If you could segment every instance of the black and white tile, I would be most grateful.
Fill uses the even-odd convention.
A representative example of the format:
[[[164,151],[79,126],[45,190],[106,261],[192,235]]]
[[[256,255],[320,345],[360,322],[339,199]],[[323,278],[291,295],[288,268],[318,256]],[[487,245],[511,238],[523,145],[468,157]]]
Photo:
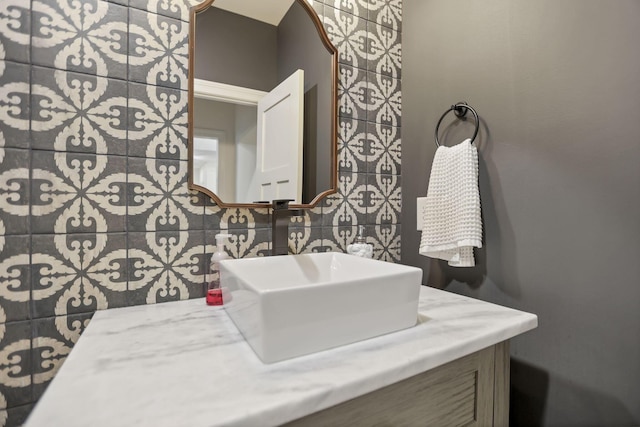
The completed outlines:
[[[98,310],[129,305],[126,298],[127,284],[127,268],[126,233],[96,233],[94,234],[45,234],[32,236],[32,312],[34,318],[93,312]]]
[[[319,252],[318,247],[322,246],[323,242],[322,228],[318,227],[308,227],[300,226],[295,223],[289,226],[289,235],[288,233],[289,249],[290,253],[297,254]]]
[[[322,208],[322,204],[318,203],[314,208],[310,209],[304,210],[305,224],[309,223],[311,227],[322,227],[322,214],[323,210]],[[307,219],[305,219],[308,218],[308,222]]]
[[[366,172],[366,166],[368,149],[366,131],[367,125],[365,121],[353,119],[346,117],[339,117],[338,154],[338,164],[339,170],[343,172],[358,173]]]
[[[323,222],[325,226],[342,227],[348,226],[352,227],[357,225],[366,223],[368,198],[367,191],[367,175],[363,173],[357,173],[339,172],[339,191],[334,195],[328,196],[323,209]]]
[[[374,174],[401,175],[401,128],[377,123],[367,122],[367,172]]]
[[[29,97],[30,89],[30,66],[28,65],[2,60],[0,57],[0,147],[6,147],[29,148],[30,144],[30,138],[29,134],[30,126],[30,101]]]
[[[118,5],[128,6],[129,4],[129,0],[104,0],[113,3],[120,4]]]
[[[33,373],[32,377],[33,385],[33,398],[37,400],[45,390],[66,359],[74,345],[90,322],[93,312],[76,315],[59,316],[33,320],[32,359]]]
[[[271,217],[268,209],[231,208],[223,210],[220,222],[220,228],[232,230],[236,229],[259,228],[270,228],[271,224]]]
[[[401,42],[400,37],[401,33],[388,27],[374,23],[370,21],[367,24],[369,38],[367,60],[367,70],[388,76],[397,79],[401,78]]]
[[[146,304],[187,299],[202,295],[202,290],[205,278],[205,263],[204,234],[203,230],[195,231],[177,231],[139,232],[128,232],[128,246],[127,259],[129,263],[127,301],[129,305]]]
[[[357,3],[352,1],[345,2],[341,0],[336,0],[336,3],[340,3],[347,10],[344,10],[326,5],[323,11],[323,22],[329,38],[338,51],[338,62],[356,68],[365,68],[367,57],[367,45],[368,35],[366,25],[366,20],[357,14],[350,13],[348,10],[354,11],[353,7],[358,8]]]
[[[367,176],[367,192],[369,202],[367,212],[367,224],[383,225],[400,223],[401,199],[401,176],[397,175],[389,175],[375,174]]]
[[[130,83],[129,88],[128,119],[128,155],[136,157],[187,160],[188,156],[187,145],[187,136],[188,118],[187,113],[188,95],[187,91],[158,86]]]
[[[141,10],[129,8],[129,40],[128,63],[128,76],[129,80],[150,85],[167,87],[176,89],[187,90],[188,36],[188,23],[177,19]]]
[[[119,156],[110,156],[68,152],[32,151],[32,181],[31,202],[32,232],[37,233],[97,233],[125,231],[126,209],[126,158]]]
[[[158,231],[203,229],[204,207],[192,196],[187,187],[187,161],[165,159],[141,158],[129,157],[128,162],[127,189],[128,231]]]
[[[324,6],[325,6],[322,2],[318,1],[313,1],[313,0],[309,3],[313,3],[311,5],[314,10],[320,19],[322,21],[324,14]]]
[[[350,118],[358,120],[365,120],[367,117],[369,89],[367,83],[367,74],[364,70],[343,64],[339,66],[339,72],[338,93],[339,97],[338,104],[338,116],[346,118]]]
[[[22,0],[3,0],[0,4],[0,22],[2,22],[3,29],[0,33],[0,60],[14,61],[19,62],[26,63],[30,62],[30,52],[31,14],[29,8],[29,3]]]
[[[353,243],[355,241],[357,234],[357,226],[339,226],[337,227],[329,227],[323,228],[323,246],[329,251],[346,252],[348,245]]]
[[[401,246],[400,234],[401,234],[401,224],[390,224],[388,225],[376,225],[369,234],[372,238],[374,253],[373,258],[389,262],[400,262]]]
[[[184,0],[180,1],[164,0],[128,0],[130,7],[139,9],[161,15],[184,21],[188,21],[189,17],[189,10],[190,8],[203,2],[205,0]]]
[[[127,98],[127,87],[125,81],[87,74],[63,71],[40,67],[33,67],[32,76],[33,84],[31,90],[31,124],[33,143],[33,148],[45,150],[70,151],[97,154],[123,154],[126,150],[127,122],[126,118]]]
[[[210,260],[211,255],[216,251],[216,244],[215,235],[219,233],[227,234],[230,236],[225,241],[225,251],[229,257],[234,259],[245,258],[251,258],[261,256],[269,256],[271,248],[271,230],[268,228],[256,228],[248,226],[246,227],[215,230],[208,230],[205,234],[207,259]],[[206,265],[208,271],[209,264]]]
[[[402,0],[359,0],[362,2],[366,2],[368,5],[368,17],[369,21],[374,22],[378,24],[392,29],[396,31],[401,31],[402,27]]]
[[[6,409],[0,409],[0,426],[7,427],[18,427],[23,425],[32,409],[34,405],[32,404],[27,404],[25,405],[16,406]],[[0,393],[0,405],[1,403],[2,396]]]
[[[29,150],[4,148],[0,147],[0,230],[3,235],[12,234],[26,234],[30,231],[29,222],[29,206],[30,190],[29,167]]]
[[[204,223],[203,225],[205,230],[219,230],[221,227],[220,223],[222,218],[226,211],[226,209],[221,208],[209,197],[205,195],[202,195],[204,204]],[[266,209],[264,214],[268,215],[268,211]]]
[[[32,64],[63,70],[74,71],[93,75],[127,79],[127,27],[128,11],[126,7],[100,0],[84,0],[80,2],[61,0],[33,0],[31,8],[32,16]]]
[[[366,98],[367,112],[367,121],[397,127],[401,126],[401,80],[386,75],[369,72],[367,74],[367,94]]]
[[[27,404],[32,402],[32,366],[30,354],[31,348],[31,322],[27,321],[18,322],[0,323],[0,379],[0,410]],[[5,318],[0,310],[0,320]]]
[[[31,280],[29,255],[31,251],[30,238],[28,235],[2,235],[0,238],[0,284],[0,308],[2,321],[7,322],[25,320],[30,319]],[[2,224],[0,221],[0,228]]]

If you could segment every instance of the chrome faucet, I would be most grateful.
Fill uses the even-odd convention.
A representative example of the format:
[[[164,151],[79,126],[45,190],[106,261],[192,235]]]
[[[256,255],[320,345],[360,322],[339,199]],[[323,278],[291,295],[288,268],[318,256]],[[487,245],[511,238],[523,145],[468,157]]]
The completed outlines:
[[[272,201],[272,244],[271,255],[288,255],[288,225],[292,216],[299,216],[303,215],[303,209],[290,209],[289,206],[290,199],[278,199]]]

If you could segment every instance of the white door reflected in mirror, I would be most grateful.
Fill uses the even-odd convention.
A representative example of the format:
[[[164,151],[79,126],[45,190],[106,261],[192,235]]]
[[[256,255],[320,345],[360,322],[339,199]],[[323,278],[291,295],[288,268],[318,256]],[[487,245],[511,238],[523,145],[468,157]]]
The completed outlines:
[[[304,70],[297,70],[264,97],[258,103],[258,123],[256,161],[253,179],[254,184],[250,187],[259,189],[258,200],[267,201],[278,199],[289,199],[297,203],[302,203],[302,164],[304,113]]]

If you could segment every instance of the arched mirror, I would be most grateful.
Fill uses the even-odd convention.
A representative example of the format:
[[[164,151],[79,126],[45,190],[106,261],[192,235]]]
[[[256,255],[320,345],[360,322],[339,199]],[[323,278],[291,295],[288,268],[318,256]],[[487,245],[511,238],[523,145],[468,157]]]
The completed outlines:
[[[275,199],[293,199],[292,207],[314,207],[322,198],[337,191],[337,51],[329,40],[318,16],[306,0],[207,0],[190,10],[189,65],[189,188],[208,194],[220,207],[263,207]]]

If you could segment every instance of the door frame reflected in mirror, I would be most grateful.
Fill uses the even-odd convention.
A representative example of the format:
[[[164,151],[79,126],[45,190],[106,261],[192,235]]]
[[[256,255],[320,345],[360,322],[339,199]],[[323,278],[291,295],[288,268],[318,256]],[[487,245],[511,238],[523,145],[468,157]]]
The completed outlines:
[[[245,94],[241,94],[244,88],[200,80],[195,78],[195,49],[196,15],[212,6],[215,0],[206,0],[190,9],[189,48],[188,103],[188,189],[199,191],[207,195],[221,208],[271,208],[270,200],[265,203],[226,203],[214,192],[209,189],[194,182],[193,178],[194,132],[194,98],[198,97],[204,99],[224,100],[226,89],[230,90],[229,95],[229,100],[235,98],[234,102],[238,103],[238,97],[242,98]],[[337,159],[338,143],[337,133],[338,114],[338,67],[337,50],[330,41],[322,23],[315,11],[306,0],[294,0],[305,10],[313,22],[323,44],[331,57],[331,130],[330,135],[331,155],[330,188],[319,193],[308,203],[291,204],[291,208],[313,208],[323,199],[327,196],[337,192],[338,180]],[[259,91],[248,89],[246,94],[247,98],[247,105],[252,105],[254,97],[259,96]],[[217,95],[210,97],[206,94],[215,91]]]

